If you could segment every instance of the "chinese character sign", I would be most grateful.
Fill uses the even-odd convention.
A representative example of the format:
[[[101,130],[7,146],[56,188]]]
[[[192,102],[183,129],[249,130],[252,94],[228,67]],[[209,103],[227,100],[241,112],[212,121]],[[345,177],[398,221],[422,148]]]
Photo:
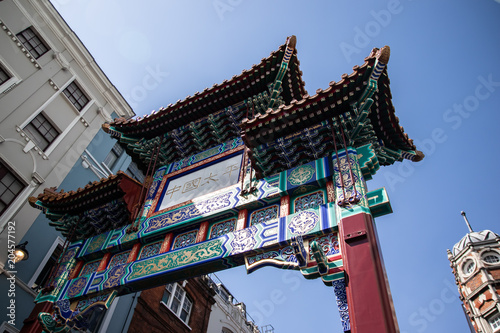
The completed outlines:
[[[187,174],[183,174],[179,177],[169,180],[168,184],[160,205],[159,210],[167,208],[192,199],[218,190],[235,184],[238,182],[240,167],[241,167],[242,155],[240,154],[202,168],[196,171]]]

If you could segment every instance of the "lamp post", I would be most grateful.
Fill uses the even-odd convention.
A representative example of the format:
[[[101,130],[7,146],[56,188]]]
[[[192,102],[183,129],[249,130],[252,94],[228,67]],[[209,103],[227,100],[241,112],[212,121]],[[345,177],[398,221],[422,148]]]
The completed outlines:
[[[26,242],[19,244],[15,247],[14,256],[14,262],[17,263],[21,261],[26,260],[29,258],[29,253],[26,248],[26,246],[28,243],[28,241],[24,241]]]

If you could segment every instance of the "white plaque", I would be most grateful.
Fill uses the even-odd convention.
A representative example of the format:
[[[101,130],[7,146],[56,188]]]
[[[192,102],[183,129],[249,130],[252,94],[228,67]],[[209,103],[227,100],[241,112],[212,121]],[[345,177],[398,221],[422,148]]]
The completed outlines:
[[[180,177],[169,180],[160,205],[159,210],[161,210],[209,193],[213,192],[226,187],[236,184],[238,181],[242,158],[242,154],[226,159],[190,173],[180,175]]]

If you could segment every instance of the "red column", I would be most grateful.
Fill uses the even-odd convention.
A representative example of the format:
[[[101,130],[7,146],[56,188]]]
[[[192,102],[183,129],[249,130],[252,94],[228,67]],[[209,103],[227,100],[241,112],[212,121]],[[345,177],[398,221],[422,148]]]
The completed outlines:
[[[327,198],[328,202],[334,202],[335,200],[335,183],[334,185],[333,181],[328,181],[326,185],[327,193]]]
[[[342,254],[346,277],[346,289],[351,328],[352,333],[394,333],[399,331],[397,322],[379,246],[374,224],[371,215],[364,213],[342,218],[340,225],[340,240],[342,244]]]
[[[285,217],[290,214],[290,197],[291,196],[287,195],[280,198],[280,217]]]
[[[141,243],[139,242],[135,244],[134,245],[127,259],[127,263],[128,263],[132,262],[136,260],[138,256],[140,248],[141,248]]]
[[[79,274],[84,264],[85,263],[81,260],[78,260],[75,266],[71,272],[68,278],[68,280],[70,280],[76,278]]]
[[[102,259],[101,260],[99,265],[97,269],[97,272],[100,272],[106,269],[107,266],[111,257],[111,253],[105,253]]]
[[[38,314],[41,312],[52,313],[53,309],[53,303],[49,302],[36,303],[29,317],[23,321],[23,326],[19,333],[41,333],[43,329],[38,320]]]
[[[236,230],[241,230],[247,227],[247,219],[248,211],[247,209],[243,209],[238,212],[238,216]]]
[[[164,253],[170,250],[171,244],[173,239],[173,235],[172,233],[169,233],[165,236],[164,240],[160,249],[160,253]]]
[[[195,242],[198,243],[203,241],[206,240],[208,231],[208,227],[209,223],[205,221],[201,223]]]

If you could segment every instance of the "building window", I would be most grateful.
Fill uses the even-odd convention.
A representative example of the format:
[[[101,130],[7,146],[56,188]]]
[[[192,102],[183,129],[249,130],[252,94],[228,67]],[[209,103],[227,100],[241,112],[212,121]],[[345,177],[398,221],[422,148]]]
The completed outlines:
[[[233,333],[233,331],[232,331],[228,328],[227,327],[223,327],[221,333]]]
[[[189,318],[193,303],[183,288],[177,283],[165,285],[165,291],[161,302],[186,324],[188,323]]]
[[[87,326],[85,330],[78,330],[74,329],[70,332],[73,332],[96,333],[100,331],[101,325],[103,321],[106,314],[107,310],[104,305],[97,305],[93,307],[92,306],[91,310],[84,312],[82,321],[87,323]]]
[[[25,185],[0,161],[0,216],[5,211],[23,189]]]
[[[63,91],[66,96],[75,107],[80,112],[89,101],[88,97],[87,97],[79,86],[74,82],[70,83],[64,91]]]
[[[222,284],[218,284],[217,287],[218,287],[217,289],[218,293],[221,297],[226,303],[230,303],[231,302],[229,293]]]
[[[39,58],[48,51],[48,48],[39,36],[35,32],[31,27],[30,27],[17,34],[17,37],[23,45],[31,54],[35,59]]]
[[[475,268],[475,262],[472,260],[468,260],[464,263],[463,268],[463,272],[465,275],[469,275],[472,274]]]
[[[0,94],[6,93],[7,92],[11,89],[18,83],[20,82],[20,79],[15,73],[7,64],[0,61]]]
[[[123,152],[123,148],[117,143],[115,143],[111,150],[108,154],[103,162],[109,169],[113,168],[116,162],[122,154]]]
[[[23,129],[28,135],[37,145],[40,149],[45,150],[56,138],[60,134],[58,130],[54,127],[42,113],[39,113],[30,123],[26,125]]]
[[[0,65],[0,85],[2,85],[6,82],[10,80],[12,77],[9,72]]]
[[[141,170],[139,170],[137,165],[135,162],[131,162],[128,167],[126,171],[126,174],[130,176],[140,182],[140,183],[144,183],[144,175]]]
[[[500,257],[498,253],[492,251],[488,251],[490,252],[487,252],[482,255],[482,259],[487,263],[492,264],[496,264],[500,262]]]
[[[11,325],[6,321],[4,321],[4,322],[0,324],[0,332],[5,333],[18,333],[19,331],[18,329]]]
[[[493,332],[500,332],[500,316],[499,312],[488,319],[488,321],[493,330]]]
[[[57,244],[43,266],[43,267],[36,278],[34,282],[31,286],[32,289],[38,292],[45,287],[49,280],[52,272],[53,267],[56,265],[59,258],[61,254],[63,247],[61,244]]]

